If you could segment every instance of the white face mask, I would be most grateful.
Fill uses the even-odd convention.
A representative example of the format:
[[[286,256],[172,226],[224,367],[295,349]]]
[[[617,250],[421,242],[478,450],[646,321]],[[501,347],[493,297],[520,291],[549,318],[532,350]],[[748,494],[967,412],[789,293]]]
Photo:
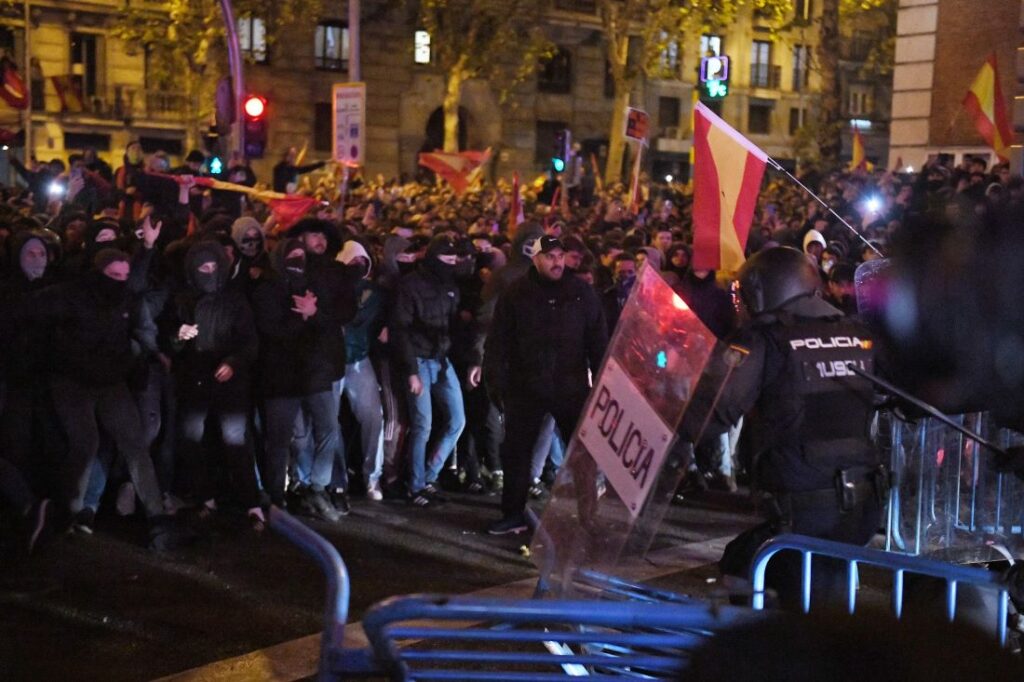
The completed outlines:
[[[835,260],[830,259],[826,260],[823,259],[821,262],[821,268],[825,273],[829,273],[835,265]]]

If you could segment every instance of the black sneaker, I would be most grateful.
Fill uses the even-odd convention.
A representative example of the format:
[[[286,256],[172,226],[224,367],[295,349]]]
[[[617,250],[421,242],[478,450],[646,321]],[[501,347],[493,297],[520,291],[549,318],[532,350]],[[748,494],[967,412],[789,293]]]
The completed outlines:
[[[330,493],[330,501],[341,516],[346,516],[350,513],[351,509],[349,498],[346,491],[343,489],[336,489]]]
[[[91,535],[94,533],[95,519],[95,512],[92,508],[85,507],[75,515],[72,524],[72,530],[76,533]]]
[[[546,491],[540,479],[535,479],[528,490],[529,496],[533,499],[537,499],[542,498]]]
[[[524,517],[520,515],[512,517],[507,517],[500,520],[489,525],[486,532],[491,535],[495,535],[518,534],[527,531],[529,527]]]
[[[322,520],[332,522],[336,522],[341,518],[341,514],[334,506],[325,491],[317,491],[309,490],[305,496],[305,501],[311,511],[310,516]]]
[[[435,483],[427,483],[425,487],[419,492],[427,494],[430,497],[432,501],[439,503],[443,503],[448,501],[448,499],[440,490]]]
[[[488,493],[486,486],[480,481],[473,481],[468,484],[465,489],[465,492],[472,495],[484,495]]]
[[[426,490],[422,490],[410,494],[409,501],[413,506],[424,508],[429,507],[434,505],[434,501],[430,495]]]

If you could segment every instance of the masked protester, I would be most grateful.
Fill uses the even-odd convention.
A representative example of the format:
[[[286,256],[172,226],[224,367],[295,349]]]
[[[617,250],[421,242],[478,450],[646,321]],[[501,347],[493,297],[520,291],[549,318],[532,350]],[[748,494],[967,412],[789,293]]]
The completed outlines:
[[[265,238],[260,223],[252,217],[242,217],[234,221],[231,228],[231,237],[235,245],[237,256],[228,281],[228,287],[242,290],[250,300],[255,287],[262,281],[270,277],[272,270],[269,255],[266,250]]]
[[[48,485],[63,447],[59,428],[52,413],[49,386],[44,379],[51,361],[49,330],[40,324],[12,322],[12,310],[25,304],[36,293],[55,282],[42,229],[30,229],[18,232],[11,239],[10,267],[7,275],[0,284],[0,318],[8,322],[0,325],[0,383],[4,388],[0,397],[0,451],[36,488]]]
[[[609,336],[614,332],[623,308],[636,281],[637,266],[635,258],[632,254],[624,252],[615,257],[612,270],[613,284],[603,292],[601,299],[605,317],[608,325]]]
[[[222,246],[214,241],[201,241],[190,247],[185,260],[187,289],[178,294],[165,309],[160,321],[162,350],[170,357],[178,403],[178,456],[191,496],[200,503],[200,516],[207,516],[217,508],[214,480],[209,471],[210,453],[204,453],[203,442],[206,423],[211,416],[219,428],[223,456],[229,472],[235,499],[246,508],[252,527],[260,532],[266,521],[260,506],[249,427],[251,404],[251,368],[257,357],[258,340],[251,310],[243,294],[224,288],[230,273],[230,262]]]
[[[453,450],[465,424],[465,414],[459,382],[449,356],[451,348],[451,325],[459,304],[459,290],[455,280],[455,272],[458,256],[455,242],[444,234],[433,238],[417,271],[403,277],[399,284],[389,327],[394,347],[394,359],[407,380],[410,417],[410,449],[411,469],[409,486],[412,504],[423,507],[444,500],[436,485],[436,479]],[[432,396],[446,417],[435,448],[428,455],[427,447],[432,427]],[[476,386],[480,379],[479,360],[474,360],[467,377],[471,386]]]
[[[136,363],[132,345],[139,318],[138,292],[129,288],[131,265],[127,253],[113,249],[104,249],[96,255],[93,270],[81,281],[38,292],[19,313],[27,320],[50,325],[53,340],[50,384],[55,409],[68,439],[68,454],[62,468],[65,498],[72,516],[82,510],[91,463],[100,448],[100,427],[109,436],[126,463],[132,482],[150,521],[150,544],[155,550],[167,549],[179,545],[187,536],[176,528],[165,515],[160,490],[145,439],[140,416],[126,382]]]
[[[253,307],[260,339],[260,392],[265,402],[266,426],[266,458],[262,470],[264,486],[274,504],[285,505],[285,482],[295,425],[304,413],[308,415],[313,443],[307,485],[293,491],[292,510],[336,522],[341,516],[327,494],[340,442],[337,400],[332,389],[343,372],[344,362],[341,334],[342,325],[351,315],[342,310],[330,289],[310,271],[308,254],[301,241],[288,237],[278,244],[273,257],[274,277],[258,286],[254,293]]]
[[[383,294],[372,279],[372,260],[366,249],[358,240],[348,240],[336,259],[351,270],[354,277],[358,277],[355,292],[358,308],[356,315],[344,328],[346,367],[341,386],[358,423],[361,440],[361,470],[368,500],[378,501],[383,498],[380,481],[382,475],[384,454],[384,420],[380,386],[370,359],[371,346],[379,336],[384,325]],[[353,466],[359,463],[359,459],[351,458]]]

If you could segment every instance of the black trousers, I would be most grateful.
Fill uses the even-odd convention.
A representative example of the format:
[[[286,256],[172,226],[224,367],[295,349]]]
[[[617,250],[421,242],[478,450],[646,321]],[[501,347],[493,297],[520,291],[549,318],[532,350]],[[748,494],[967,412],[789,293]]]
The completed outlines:
[[[466,427],[458,442],[459,463],[465,467],[467,480],[471,482],[481,482],[481,465],[485,466],[492,472],[502,469],[500,458],[500,448],[503,437],[503,427],[500,413],[490,400],[482,384],[473,389],[463,385],[463,398],[466,417]]]
[[[763,524],[746,531],[730,542],[719,565],[723,573],[748,578],[754,554],[762,543],[777,533],[792,533],[861,546],[866,545],[878,530],[881,519],[881,505],[875,497],[870,496],[846,512],[840,511],[838,504],[819,505],[794,505],[788,510],[788,518],[774,518]],[[812,560],[811,606],[826,606],[830,608],[844,608],[846,589],[846,565],[844,561],[814,556]],[[766,586],[777,592],[782,607],[793,610],[801,609],[801,591],[802,561],[799,552],[783,551],[771,559],[766,575]]]
[[[505,439],[501,448],[501,461],[504,474],[504,485],[502,493],[502,514],[507,518],[523,514],[528,500],[531,481],[531,466],[532,454],[545,416],[551,413],[559,430],[564,437],[569,438],[573,432],[585,401],[585,395],[576,400],[548,401],[529,396],[510,396],[505,398]]]

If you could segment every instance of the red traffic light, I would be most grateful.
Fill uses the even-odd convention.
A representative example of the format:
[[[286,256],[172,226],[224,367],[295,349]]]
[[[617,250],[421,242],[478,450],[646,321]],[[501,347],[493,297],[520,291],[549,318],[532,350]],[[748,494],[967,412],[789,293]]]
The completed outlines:
[[[259,118],[265,113],[266,105],[266,100],[262,97],[253,95],[248,97],[245,101],[243,107],[245,114],[251,118]]]

